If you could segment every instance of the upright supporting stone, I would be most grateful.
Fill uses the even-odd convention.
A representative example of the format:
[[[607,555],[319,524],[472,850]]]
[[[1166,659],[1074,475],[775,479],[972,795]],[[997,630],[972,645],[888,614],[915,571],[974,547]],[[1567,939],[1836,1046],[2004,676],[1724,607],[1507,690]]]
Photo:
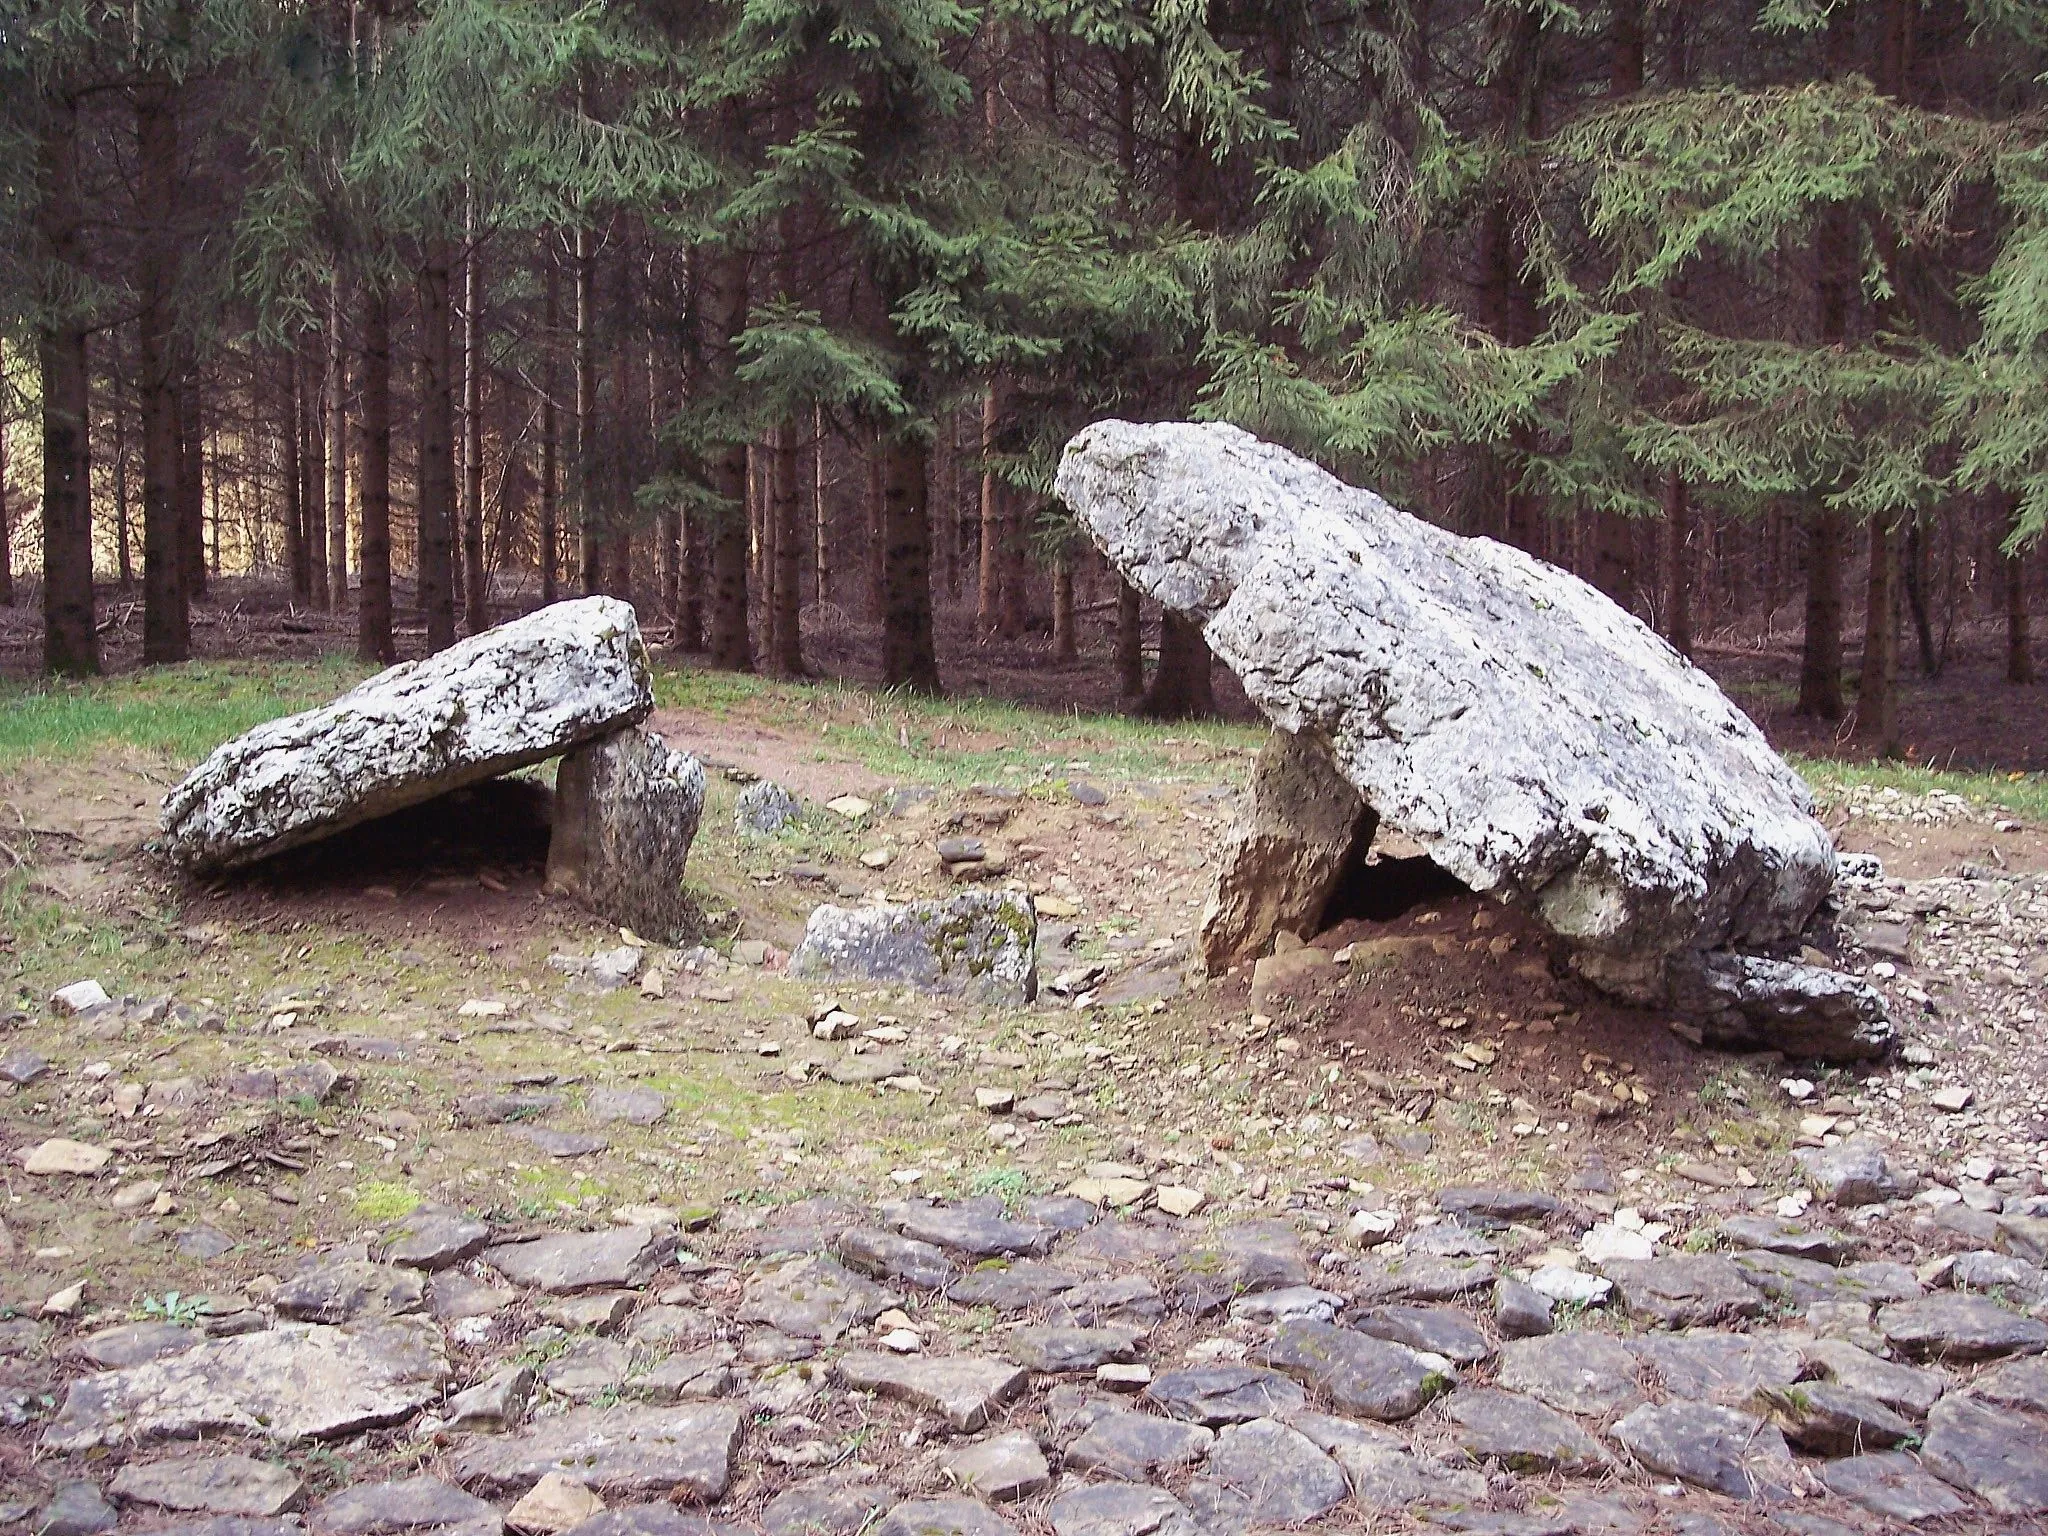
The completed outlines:
[[[1263,953],[1278,931],[1291,930],[1307,936],[1319,925],[1327,904],[1348,871],[1364,858],[1378,818],[1338,770],[1325,747],[1309,738],[1277,729],[1260,752],[1250,788],[1251,806],[1234,829],[1221,858],[1216,883],[1200,923],[1201,954],[1211,975]]]
[[[636,727],[610,735],[567,754],[560,763],[547,868],[547,890],[571,897],[602,916],[662,943],[688,939],[690,914],[682,883],[687,858],[699,824],[705,793],[704,768],[694,756],[671,749],[660,737]]]

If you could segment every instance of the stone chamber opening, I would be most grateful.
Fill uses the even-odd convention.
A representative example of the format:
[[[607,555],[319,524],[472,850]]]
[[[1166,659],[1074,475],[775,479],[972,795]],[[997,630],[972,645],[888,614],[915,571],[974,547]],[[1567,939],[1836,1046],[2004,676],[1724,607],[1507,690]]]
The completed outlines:
[[[523,880],[539,878],[545,871],[551,830],[553,793],[546,784],[526,777],[501,777],[457,790],[358,825],[313,844],[284,852],[262,862],[255,870],[277,885],[301,889],[378,884],[406,887],[442,878],[475,884],[480,874],[498,873]]]
[[[1354,859],[1327,900],[1318,927],[1319,933],[1349,921],[1392,922],[1418,907],[1472,895],[1469,888],[1426,856],[1418,855]]]

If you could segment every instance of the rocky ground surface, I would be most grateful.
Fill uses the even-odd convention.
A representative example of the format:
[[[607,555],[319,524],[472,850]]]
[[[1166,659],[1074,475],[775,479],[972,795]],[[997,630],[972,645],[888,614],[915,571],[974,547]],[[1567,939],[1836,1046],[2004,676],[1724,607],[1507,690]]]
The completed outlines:
[[[888,780],[820,732],[657,717],[670,742],[727,741],[694,857],[715,943],[659,950],[539,898],[538,847],[507,839],[496,809],[233,886],[170,885],[132,850],[162,765],[99,763],[90,794],[55,795],[24,769],[4,917],[15,1007],[1,1036],[0,1527],[60,1536],[173,1527],[229,1536],[437,1531],[703,1536],[710,1532],[1186,1536],[1276,1527],[1523,1532],[2028,1531],[2048,1508],[2048,1071],[2040,1045],[2048,893],[2040,831],[1948,798],[1859,794],[1830,809],[1842,841],[1887,861],[1848,882],[1821,948],[1885,989],[1907,1034],[1897,1059],[1852,1071],[1696,1051],[1659,1016],[1608,1007],[1560,975],[1539,934],[1456,890],[1389,879],[1329,934],[1212,984],[1184,976],[1207,868],[1255,744],[1166,738],[1155,772],[1109,772],[1080,734],[1018,753],[985,783]],[[966,886],[1029,888],[1045,925],[1039,1001],[1013,1010],[788,978],[782,967],[811,905]],[[780,813],[744,778],[767,768],[799,790],[797,822],[741,832]]]

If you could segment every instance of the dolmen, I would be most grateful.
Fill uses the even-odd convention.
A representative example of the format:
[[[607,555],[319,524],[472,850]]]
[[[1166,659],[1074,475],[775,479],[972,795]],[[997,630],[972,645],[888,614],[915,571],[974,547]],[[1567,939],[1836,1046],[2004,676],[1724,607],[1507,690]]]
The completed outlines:
[[[1277,730],[1255,770],[1249,811],[1231,838],[1201,930],[1202,953],[1212,973],[1261,953],[1282,928],[1312,933],[1337,885],[1382,828],[1399,832],[1470,889],[1525,909],[1568,948],[1571,966],[1595,987],[1631,1002],[1693,1011],[1716,1043],[1763,1045],[1836,1060],[1881,1055],[1893,1037],[1880,995],[1860,979],[1797,963],[1798,940],[1836,881],[1836,852],[1805,784],[1713,681],[1637,619],[1573,575],[1497,541],[1448,533],[1233,425],[1105,421],[1086,427],[1066,445],[1055,488],[1110,560],[1136,588],[1195,624]]]
[[[706,780],[701,763],[641,727],[654,706],[649,662],[632,605],[609,597],[562,601],[469,638],[428,658],[388,668],[325,706],[265,723],[214,750],[163,801],[161,850],[169,860],[192,875],[211,876],[239,870],[379,817],[549,759],[559,758],[548,863],[548,886],[659,942],[686,937],[689,913],[681,875],[702,811]]]

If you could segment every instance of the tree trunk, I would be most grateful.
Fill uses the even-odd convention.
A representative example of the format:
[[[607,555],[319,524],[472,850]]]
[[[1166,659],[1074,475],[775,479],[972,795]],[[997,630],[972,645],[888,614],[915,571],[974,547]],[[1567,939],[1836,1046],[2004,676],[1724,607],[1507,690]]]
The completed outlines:
[[[1847,534],[1843,514],[1818,504],[1818,499],[1807,520],[1807,584],[1802,664],[1797,713],[1828,720],[1840,719],[1844,709],[1841,673],[1842,545]]]
[[[575,472],[578,515],[578,582],[580,592],[586,596],[598,593],[600,521],[596,490],[596,360],[593,330],[595,321],[594,256],[591,232],[580,223],[574,233],[573,279],[574,297],[574,363],[576,438]]]
[[[1914,629],[1919,662],[1923,676],[1934,677],[1941,668],[1935,647],[1927,598],[1928,541],[1923,520],[1917,514],[1908,522],[1902,571],[1903,587]]]
[[[362,383],[359,506],[358,658],[388,665],[396,660],[393,626],[390,529],[390,458],[391,432],[389,294],[380,287],[368,293],[363,308]]]
[[[1667,471],[1664,492],[1665,523],[1668,541],[1667,590],[1667,637],[1673,647],[1688,658],[1692,655],[1694,643],[1692,612],[1693,583],[1691,542],[1693,521],[1687,487],[1681,472],[1674,468]]]
[[[126,592],[133,587],[133,564],[130,486],[128,470],[128,442],[125,426],[125,403],[117,382],[113,386],[110,416],[114,431],[113,462],[115,482],[117,565],[120,590]]]
[[[995,631],[1002,620],[1001,598],[1003,534],[1003,485],[992,469],[999,423],[1000,401],[997,383],[992,380],[983,392],[980,439],[982,463],[976,623],[982,634]]]
[[[190,655],[189,593],[184,581],[178,519],[181,445],[178,417],[178,362],[171,304],[175,257],[173,235],[179,150],[176,100],[168,83],[150,83],[134,93],[137,139],[137,193],[145,236],[137,242],[139,402],[142,434],[144,574],[143,664],[180,663]]]
[[[325,559],[325,604],[330,613],[344,613],[348,591],[347,566],[347,449],[346,376],[343,328],[342,284],[338,275],[330,286],[326,362]]]
[[[1870,552],[1866,599],[1865,627],[1858,694],[1857,737],[1868,742],[1881,757],[1897,757],[1901,746],[1898,689],[1898,635],[1899,537],[1880,513],[1870,521]]]
[[[1117,621],[1115,643],[1115,662],[1120,700],[1134,704],[1146,693],[1142,641],[1142,609],[1140,593],[1118,573],[1111,571],[1117,583]]]
[[[477,347],[484,291],[481,256],[476,247],[476,210],[466,192],[462,204],[463,261],[462,265],[462,589],[465,606],[463,618],[473,636],[491,628],[491,587],[484,573],[484,390],[481,366],[484,357]]]
[[[1168,610],[1163,612],[1159,661],[1150,689],[1145,694],[1140,712],[1153,719],[1175,720],[1209,716],[1215,713],[1212,677],[1212,656],[1198,625]]]
[[[558,601],[559,541],[559,430],[557,406],[558,377],[556,364],[560,318],[559,266],[551,253],[546,259],[544,326],[545,336],[542,351],[541,416],[541,461],[539,557],[543,605]]]
[[[421,398],[419,408],[418,605],[426,627],[428,652],[443,650],[454,642],[453,544],[455,497],[452,455],[453,446],[452,347],[450,304],[451,263],[448,242],[437,236],[428,243],[420,290]]]
[[[2037,677],[2031,653],[2029,614],[2027,605],[2025,555],[2021,551],[2003,559],[2005,599],[2007,651],[2006,677],[2008,682],[2017,685],[2031,684]]]
[[[883,532],[886,546],[886,605],[883,634],[883,686],[903,687],[915,692],[937,694],[941,689],[934,648],[930,579],[930,536],[927,451],[921,438],[907,429],[889,435],[884,452]]]
[[[878,432],[871,435],[866,446],[864,519],[866,539],[864,549],[868,612],[878,623],[885,617],[887,606],[884,582],[886,571],[884,524],[884,449],[881,436]]]
[[[326,350],[334,332],[330,325],[323,333],[321,382],[307,403],[306,439],[310,462],[307,467],[307,497],[304,509],[310,600],[319,609],[332,611],[328,572],[328,471],[334,455],[331,443],[332,413],[328,406],[331,390],[332,359]]]
[[[776,427],[770,446],[769,501],[773,538],[774,566],[770,620],[770,666],[779,675],[791,678],[805,675],[800,636],[801,583],[801,557],[805,540],[797,482],[798,470],[797,424],[792,417]]]
[[[821,605],[828,601],[830,592],[828,534],[828,510],[825,421],[821,405],[816,405],[813,412],[812,479],[813,484],[814,584],[815,601]]]
[[[1052,576],[1054,661],[1066,665],[1077,660],[1078,655],[1072,558],[1064,552],[1055,557]]]
[[[294,601],[305,602],[311,582],[305,535],[304,467],[301,460],[303,398],[300,361],[296,349],[288,355],[287,423],[282,437],[284,493],[284,538],[285,560]]]
[[[44,666],[48,672],[71,675],[98,674],[100,665],[94,606],[89,475],[89,376],[86,320],[62,297],[51,305],[37,333],[43,432],[43,550]],[[48,102],[49,113],[39,145],[40,204],[35,215],[41,253],[55,269],[75,268],[79,260],[82,213],[78,175],[78,114],[75,98],[59,95]]]
[[[198,379],[188,372],[180,382],[177,397],[179,436],[177,480],[179,567],[188,595],[194,599],[206,596],[208,589],[204,520],[204,415],[198,396]]]
[[[709,571],[711,590],[708,651],[712,665],[739,671],[753,671],[748,585],[747,450],[743,442],[709,444],[705,462],[707,484],[719,503],[704,515],[709,522]],[[705,332],[701,349],[708,391],[730,388],[737,365],[736,339],[744,323],[748,304],[746,255],[728,247],[712,253],[705,264],[703,294]]]
[[[4,409],[0,409],[0,607],[13,608],[17,602],[12,561],[12,544],[8,490],[7,423]]]
[[[682,595],[675,646],[692,654],[704,649],[705,619],[704,601],[707,559],[706,537],[703,520],[686,509],[681,512],[682,537],[684,542],[682,558]]]

